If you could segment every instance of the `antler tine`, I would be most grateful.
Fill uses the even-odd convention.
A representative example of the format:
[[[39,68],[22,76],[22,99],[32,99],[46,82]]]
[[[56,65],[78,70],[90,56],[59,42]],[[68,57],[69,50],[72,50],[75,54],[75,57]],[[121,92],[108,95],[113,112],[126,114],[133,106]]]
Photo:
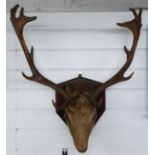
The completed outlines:
[[[13,26],[18,26],[18,30],[19,29],[22,31],[25,24],[29,22],[33,21],[38,18],[36,16],[30,17],[24,15],[24,8],[21,8],[20,12],[19,17],[16,17],[16,13],[18,8],[19,8],[19,5],[18,4],[14,6],[11,10],[11,20],[13,24]]]
[[[117,23],[117,25],[121,27],[125,27],[129,29],[129,31],[130,29],[134,36],[136,33],[135,31],[137,30],[138,27],[140,30],[141,24],[141,19],[142,9],[139,9],[139,13],[137,13],[135,9],[130,9],[130,10],[133,14],[135,18],[132,20],[128,22],[121,23]]]
[[[139,37],[142,24],[141,23],[141,19],[142,9],[139,9],[139,13],[135,12],[137,11],[133,9],[130,9],[132,12],[134,16],[134,19],[128,22],[121,23],[117,23],[118,26],[125,27],[129,29],[132,32],[133,36],[133,41],[132,46],[130,50],[129,51],[125,45],[124,48],[124,52],[126,53],[127,59],[125,63],[121,68],[115,75],[100,86],[96,89],[92,96],[95,97],[103,90],[108,87],[119,82],[127,81],[127,80],[131,79],[134,73],[134,72],[129,75],[130,76],[125,77],[124,75],[126,71],[129,67],[131,64],[134,57],[135,52],[137,45]]]
[[[135,17],[135,18],[139,16],[140,17],[141,17],[142,11],[141,7],[140,9],[139,7],[139,11],[138,15],[135,9],[131,8],[130,10],[133,14]]]
[[[35,65],[34,60],[34,56],[33,58],[34,52],[33,47],[31,47],[31,51],[30,52],[26,44],[25,40],[23,36],[23,31],[24,27],[27,23],[32,21],[38,18],[36,16],[32,17],[28,17],[24,15],[24,8],[21,8],[20,12],[19,17],[16,17],[16,13],[18,8],[19,8],[19,5],[17,3],[11,10],[11,21],[18,38],[20,43],[22,47],[27,61],[32,72],[32,76],[29,76],[25,75],[22,71],[22,74],[26,79],[37,82],[41,84],[45,85],[54,89],[59,93],[65,98],[67,98],[67,93],[65,93],[65,91],[57,86],[58,85],[43,76],[38,70]]]

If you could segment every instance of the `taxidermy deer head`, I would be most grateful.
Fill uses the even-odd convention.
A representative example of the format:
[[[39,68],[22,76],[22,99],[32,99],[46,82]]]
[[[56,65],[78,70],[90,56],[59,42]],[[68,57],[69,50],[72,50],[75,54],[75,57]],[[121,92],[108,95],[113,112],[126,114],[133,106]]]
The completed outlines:
[[[133,75],[133,73],[126,77],[124,75],[126,71],[129,67],[133,60],[140,33],[141,27],[141,17],[142,11],[140,8],[138,14],[135,9],[130,9],[134,16],[134,19],[128,22],[122,23],[118,23],[117,25],[128,29],[132,32],[133,36],[133,42],[130,50],[124,45],[124,49],[126,56],[126,61],[117,73],[108,80],[106,82],[102,83],[85,78],[80,75],[76,78],[59,84],[57,84],[43,76],[38,70],[35,65],[33,57],[33,46],[29,52],[29,50],[24,39],[23,34],[23,29],[26,24],[36,19],[38,17],[28,17],[24,15],[24,10],[25,9],[21,8],[19,17],[16,17],[16,13],[19,6],[18,4],[11,9],[11,21],[24,52],[27,61],[32,72],[32,76],[28,76],[22,73],[24,77],[28,80],[34,81],[49,87],[56,91],[56,101],[53,103],[57,113],[66,124],[68,127],[73,138],[75,146],[79,152],[85,152],[87,149],[89,136],[94,126],[104,112],[105,110],[105,92],[107,88],[117,83],[129,80]]]

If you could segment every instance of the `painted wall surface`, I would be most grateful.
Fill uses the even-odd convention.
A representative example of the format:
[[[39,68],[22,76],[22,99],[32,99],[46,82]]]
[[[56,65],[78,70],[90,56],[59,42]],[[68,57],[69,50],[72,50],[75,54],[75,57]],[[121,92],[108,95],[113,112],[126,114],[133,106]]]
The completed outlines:
[[[148,8],[148,0],[24,0],[7,0],[6,3],[6,11],[9,12],[10,8],[15,4],[19,4],[25,7],[27,12],[54,12],[52,11],[61,12],[89,12],[94,11],[92,12],[101,11],[105,12],[110,11],[110,12],[115,11],[128,11],[129,8]]]
[[[123,22],[132,18],[132,14],[128,12],[94,13],[29,13],[29,15],[37,15],[38,19],[26,26],[24,33],[29,49],[33,44],[35,52],[35,62],[41,72],[56,83],[62,82],[68,80],[77,76],[80,71],[84,76],[99,81],[104,81],[111,77],[124,63],[126,57],[123,49],[124,45],[131,46],[132,37],[129,31],[116,26],[116,22]],[[69,148],[69,155],[80,155],[74,147],[69,131],[65,125],[56,114],[50,99],[54,99],[54,91],[39,84],[28,81],[22,77],[21,71],[31,74],[20,45],[10,23],[9,16],[7,13],[7,155],[61,155],[61,148]],[[106,111],[95,127],[90,137],[88,150],[84,155],[147,155],[147,12],[143,12],[143,25],[140,38],[134,60],[127,74],[133,71],[135,72],[133,78],[129,81],[115,85],[107,89],[107,97],[106,99],[107,107]]]

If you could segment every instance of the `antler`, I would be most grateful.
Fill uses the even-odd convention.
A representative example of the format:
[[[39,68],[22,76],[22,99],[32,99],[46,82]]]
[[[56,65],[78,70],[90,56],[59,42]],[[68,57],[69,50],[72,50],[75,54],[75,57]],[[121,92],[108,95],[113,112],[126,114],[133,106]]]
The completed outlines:
[[[26,79],[37,82],[41,84],[45,85],[54,89],[64,97],[67,98],[67,93],[65,93],[65,91],[57,86],[58,85],[43,76],[38,70],[35,65],[33,57],[33,55],[34,51],[32,46],[31,51],[28,49],[25,41],[23,35],[23,30],[25,25],[29,22],[33,21],[38,18],[36,17],[28,17],[24,15],[24,8],[21,8],[19,17],[17,19],[16,14],[17,10],[19,6],[20,5],[15,5],[11,10],[11,16],[10,18],[13,26],[18,38],[23,50],[27,61],[32,72],[32,76],[30,76],[30,77],[26,75],[22,72],[23,75]]]
[[[137,11],[133,9],[130,9],[134,16],[134,19],[128,22],[122,23],[117,23],[118,26],[125,27],[129,29],[132,32],[133,36],[133,42],[132,46],[130,50],[128,50],[126,46],[124,46],[124,50],[126,54],[127,58],[127,60],[120,70],[111,78],[104,83],[96,89],[94,93],[93,92],[93,97],[97,97],[97,96],[101,91],[110,86],[119,82],[127,81],[128,80],[133,76],[134,72],[129,75],[128,77],[124,77],[124,74],[129,67],[132,62],[132,61],[134,57],[135,52],[137,45],[139,37],[142,24],[141,23],[141,19],[142,9],[139,9],[139,13],[135,12]]]

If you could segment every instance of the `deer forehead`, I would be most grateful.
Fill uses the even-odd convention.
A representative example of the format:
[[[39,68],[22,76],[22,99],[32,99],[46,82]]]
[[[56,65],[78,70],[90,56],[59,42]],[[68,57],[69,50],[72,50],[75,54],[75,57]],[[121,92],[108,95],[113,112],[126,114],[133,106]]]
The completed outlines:
[[[80,103],[75,103],[74,105],[74,103],[67,106],[65,110],[66,114],[71,115],[86,116],[86,115],[96,113],[96,109],[95,106],[90,103],[91,104],[86,103],[78,102]]]

